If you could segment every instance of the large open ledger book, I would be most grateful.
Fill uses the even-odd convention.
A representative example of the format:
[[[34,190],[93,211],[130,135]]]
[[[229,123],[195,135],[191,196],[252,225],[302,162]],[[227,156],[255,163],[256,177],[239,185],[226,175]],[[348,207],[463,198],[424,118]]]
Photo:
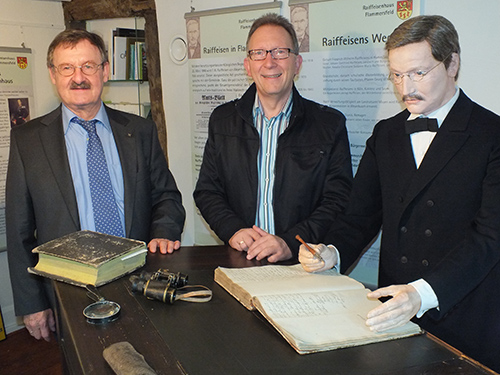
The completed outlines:
[[[249,310],[257,309],[276,329],[298,353],[304,354],[378,342],[415,335],[421,333],[420,326],[410,322],[401,327],[380,333],[372,332],[365,324],[367,312],[381,304],[379,300],[371,300],[366,297],[368,290],[359,282],[345,275],[340,275],[334,270],[317,273],[307,273],[300,264],[294,266],[272,265],[244,268],[228,268],[218,267],[215,271],[215,281],[231,294]]]
[[[32,253],[38,253],[39,259],[36,266],[28,268],[29,272],[42,276],[80,286],[91,284],[97,286],[103,285],[135,270],[145,264],[147,249],[145,242],[86,230],[75,232],[43,244],[33,249]]]

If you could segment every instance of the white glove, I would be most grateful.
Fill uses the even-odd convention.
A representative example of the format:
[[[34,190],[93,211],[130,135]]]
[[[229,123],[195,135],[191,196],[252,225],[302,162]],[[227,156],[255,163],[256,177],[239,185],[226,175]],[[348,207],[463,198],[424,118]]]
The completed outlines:
[[[335,248],[331,245],[317,244],[318,245],[311,244],[307,244],[316,252],[316,256],[311,253],[304,245],[300,245],[299,250],[299,261],[307,272],[319,272],[333,268],[338,262],[337,252]]]

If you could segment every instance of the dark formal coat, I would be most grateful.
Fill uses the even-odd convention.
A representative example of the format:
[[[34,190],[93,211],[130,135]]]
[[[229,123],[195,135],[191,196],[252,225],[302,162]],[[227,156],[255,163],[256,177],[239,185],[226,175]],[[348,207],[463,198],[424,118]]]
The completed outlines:
[[[295,257],[298,253],[300,243],[294,238],[298,234],[306,241],[318,243],[328,231],[336,217],[346,206],[352,181],[352,166],[344,114],[334,109],[302,98],[294,86],[293,91],[293,104],[289,127],[279,136],[276,155],[273,210],[275,222],[275,234],[286,242]],[[256,87],[253,83],[241,98],[224,104],[215,109],[210,118],[208,139],[205,147],[202,165],[194,194],[195,201],[203,216],[220,239],[226,242],[240,229],[252,227],[255,222],[257,210],[258,180],[257,158],[260,146],[260,137],[253,120]]]
[[[405,110],[394,117],[377,124],[367,145],[356,175],[350,202],[345,214],[339,217],[325,242],[334,244],[340,250],[343,272],[353,263],[363,249],[382,227],[379,274],[379,286],[408,283],[423,278],[431,285],[439,300],[439,309],[432,309],[417,321],[421,326],[474,358],[500,370],[500,189],[500,117],[472,102],[462,91],[430,146],[419,168],[416,168],[409,135],[405,134],[404,124],[410,113]]]
[[[13,289],[16,315],[25,315],[46,309],[50,306],[40,277],[29,274],[26,269],[36,264],[38,258],[30,252],[36,246],[69,233],[80,230],[79,216],[63,131],[61,106],[49,114],[12,129],[9,162],[6,186],[6,213],[8,257]],[[106,107],[122,166],[124,183],[125,227],[127,237],[147,241],[153,238],[167,238],[171,240],[180,240],[186,214],[181,201],[181,195],[169,170],[158,140],[156,126],[151,121]]]

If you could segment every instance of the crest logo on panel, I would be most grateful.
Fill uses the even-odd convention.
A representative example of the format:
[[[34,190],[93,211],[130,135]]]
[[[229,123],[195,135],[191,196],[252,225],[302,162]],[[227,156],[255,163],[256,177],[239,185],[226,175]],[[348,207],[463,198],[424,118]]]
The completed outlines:
[[[27,57],[17,57],[17,65],[22,69],[26,69],[28,65],[28,61]]]
[[[411,0],[408,0],[404,1],[398,1],[397,4],[397,14],[400,19],[405,20],[411,17],[413,9],[413,1]]]

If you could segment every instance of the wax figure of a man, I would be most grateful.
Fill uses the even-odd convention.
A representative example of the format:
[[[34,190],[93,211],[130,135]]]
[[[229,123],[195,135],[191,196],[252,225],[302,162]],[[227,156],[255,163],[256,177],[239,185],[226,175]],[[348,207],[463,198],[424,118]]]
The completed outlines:
[[[500,371],[500,349],[498,342],[500,335],[500,301],[498,293],[500,281],[500,117],[471,101],[456,84],[460,63],[460,49],[458,35],[453,25],[442,16],[420,16],[408,20],[393,31],[386,44],[391,78],[407,109],[377,124],[367,144],[355,178],[350,203],[324,240],[325,244],[333,244],[340,254],[342,273],[356,260],[364,248],[382,228],[379,273],[379,289],[369,294],[370,298],[393,297],[368,314],[367,325],[378,332],[404,324],[414,317],[421,327],[494,370]],[[337,254],[333,247],[319,246],[315,247],[324,255],[326,266],[301,247],[299,259],[308,271],[320,271],[337,263]],[[430,119],[414,120],[422,115]]]

